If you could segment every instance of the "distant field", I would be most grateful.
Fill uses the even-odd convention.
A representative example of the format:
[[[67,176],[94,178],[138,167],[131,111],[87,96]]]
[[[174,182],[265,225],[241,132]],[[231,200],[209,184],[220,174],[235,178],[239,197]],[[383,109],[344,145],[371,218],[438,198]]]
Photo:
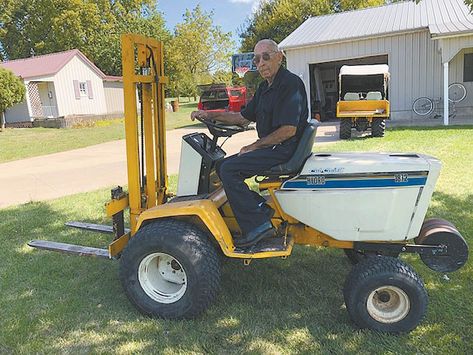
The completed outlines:
[[[124,119],[97,121],[94,126],[65,129],[39,128],[17,129],[7,129],[0,133],[0,163],[20,159],[65,151],[125,138],[124,125]],[[190,113],[197,108],[197,101],[186,102],[186,99],[181,99],[181,103],[179,112],[166,112],[166,129],[170,130],[196,124],[190,120]]]

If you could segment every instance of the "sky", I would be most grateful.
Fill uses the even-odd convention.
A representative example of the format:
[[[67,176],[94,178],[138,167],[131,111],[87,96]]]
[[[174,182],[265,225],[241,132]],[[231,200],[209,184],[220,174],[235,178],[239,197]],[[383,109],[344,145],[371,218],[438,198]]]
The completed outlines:
[[[199,3],[206,12],[214,11],[214,24],[221,26],[225,32],[231,32],[237,49],[240,45],[240,40],[238,34],[238,29],[244,24],[246,20],[256,8],[261,0],[186,0],[157,0],[159,12],[163,12],[167,28],[172,31],[177,23],[182,22],[183,16],[186,9],[193,10]]]

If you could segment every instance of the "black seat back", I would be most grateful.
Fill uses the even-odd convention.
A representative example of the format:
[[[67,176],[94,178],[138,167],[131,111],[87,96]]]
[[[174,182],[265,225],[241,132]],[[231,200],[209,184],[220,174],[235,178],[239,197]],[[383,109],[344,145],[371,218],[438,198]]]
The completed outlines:
[[[298,173],[302,169],[303,165],[309,156],[311,155],[317,129],[319,122],[315,120],[310,120],[307,125],[300,139],[297,147],[292,157],[287,162],[273,167],[269,170],[260,175],[270,176],[281,175],[292,175]]]

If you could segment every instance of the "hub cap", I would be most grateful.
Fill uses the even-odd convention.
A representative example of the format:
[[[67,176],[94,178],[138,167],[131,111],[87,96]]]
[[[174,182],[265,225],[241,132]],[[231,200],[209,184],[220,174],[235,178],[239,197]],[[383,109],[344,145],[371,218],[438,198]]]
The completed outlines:
[[[152,253],[144,258],[141,262],[138,269],[138,279],[142,288],[147,295],[156,302],[168,304],[178,301],[184,295],[187,288],[187,276],[182,266],[176,258],[164,253]]]
[[[395,323],[400,321],[406,317],[410,309],[410,302],[406,293],[401,289],[395,286],[382,286],[373,291],[369,296],[367,300],[367,310],[370,316],[377,321],[383,323]]]

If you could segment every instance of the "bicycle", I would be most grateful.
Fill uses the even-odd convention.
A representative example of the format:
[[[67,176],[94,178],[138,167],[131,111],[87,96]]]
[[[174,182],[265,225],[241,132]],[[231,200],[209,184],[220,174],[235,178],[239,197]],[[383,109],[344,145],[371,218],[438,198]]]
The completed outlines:
[[[432,99],[428,97],[418,97],[413,103],[412,109],[417,115],[422,116],[428,116],[435,112],[432,118],[437,118],[442,117],[443,107],[439,104],[443,101],[441,97],[437,99]],[[454,118],[456,115],[456,104],[462,101],[466,98],[467,91],[464,85],[460,83],[454,83],[448,86],[449,117]]]

